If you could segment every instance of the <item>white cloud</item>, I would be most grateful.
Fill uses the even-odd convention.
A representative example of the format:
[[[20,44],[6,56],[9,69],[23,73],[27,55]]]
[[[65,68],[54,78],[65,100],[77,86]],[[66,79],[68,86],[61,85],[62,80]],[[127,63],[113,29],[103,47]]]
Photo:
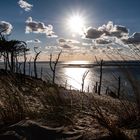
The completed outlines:
[[[106,36],[114,36],[120,38],[121,38],[128,35],[129,31],[125,26],[119,25],[114,25],[112,21],[109,21],[105,26],[105,24],[98,28],[98,30],[103,32]]]
[[[114,26],[112,21],[109,21],[106,26],[105,24],[99,27],[98,28],[99,31],[105,32],[109,32],[113,30]]]
[[[50,25],[46,26],[45,23],[41,22],[34,21],[33,22],[32,17],[29,17],[26,21],[26,26],[25,33],[32,33],[30,32],[37,33],[41,33],[46,34],[47,37],[58,37],[54,34],[53,27],[54,26]]]
[[[18,3],[19,6],[26,11],[30,11],[32,9],[33,5],[31,4],[30,4],[24,0],[19,0]]]
[[[93,44],[84,42],[81,44],[84,46],[91,46]]]
[[[54,45],[50,46],[46,46],[45,49],[47,50],[54,49],[58,49],[58,46],[54,46],[56,45],[52,46]]]
[[[8,22],[4,21],[0,21],[0,32],[4,33],[2,34],[8,34],[6,35],[10,34],[13,28],[13,26]]]
[[[47,46],[49,45],[45,46],[45,50],[46,54],[49,54],[53,52],[58,52],[60,49],[61,48],[55,45],[53,45],[49,46],[51,45]]]
[[[54,34],[48,34],[47,37],[50,38],[57,38],[58,36]],[[54,32],[53,31],[53,33],[54,33]]]
[[[26,43],[40,43],[42,42],[38,39],[34,39],[36,40],[27,40]]]

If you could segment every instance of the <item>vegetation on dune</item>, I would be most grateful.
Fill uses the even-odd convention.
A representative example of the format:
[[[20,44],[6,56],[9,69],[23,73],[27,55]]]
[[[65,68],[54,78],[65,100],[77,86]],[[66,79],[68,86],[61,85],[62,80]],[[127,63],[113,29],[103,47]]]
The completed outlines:
[[[37,121],[39,119],[44,125],[48,125],[52,127],[64,126],[69,132],[72,129],[80,130],[82,134],[83,138],[86,137],[96,137],[96,128],[99,132],[98,137],[109,134],[112,138],[116,138],[118,139],[122,138],[129,139],[127,135],[124,134],[128,132],[132,129],[128,134],[132,134],[133,130],[140,128],[139,124],[138,113],[137,107],[135,103],[127,101],[128,100],[113,99],[107,96],[99,96],[95,94],[91,93],[87,94],[74,91],[69,91],[56,85],[49,83],[47,83],[39,79],[32,78],[28,76],[24,76],[25,80],[18,88],[15,81],[18,77],[18,74],[11,76],[11,73],[5,73],[5,71],[1,71],[0,86],[1,84],[1,104],[0,119],[4,126],[1,125],[1,131],[6,125],[10,125],[18,122],[22,120],[33,120]],[[89,119],[86,122],[85,119],[87,118]],[[86,131],[87,128],[90,131]]]

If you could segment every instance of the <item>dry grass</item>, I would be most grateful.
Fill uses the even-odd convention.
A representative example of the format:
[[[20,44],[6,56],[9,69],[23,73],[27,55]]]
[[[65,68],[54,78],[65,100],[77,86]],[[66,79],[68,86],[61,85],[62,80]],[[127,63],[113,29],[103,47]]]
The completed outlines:
[[[12,124],[21,120],[28,118],[36,120],[40,120],[50,125],[56,126],[63,125],[68,126],[68,128],[74,127],[75,129],[79,129],[84,131],[84,137],[94,137],[106,135],[110,135],[115,138],[130,139],[125,135],[124,130],[130,129],[136,129],[140,128],[140,126],[137,125],[139,121],[137,105],[133,102],[128,101],[128,99],[114,99],[110,97],[106,96],[99,96],[94,93],[81,93],[77,91],[69,91],[63,88],[61,88],[54,84],[47,83],[39,79],[35,79],[27,76],[26,78],[24,75],[24,82],[21,81],[21,77],[17,79],[17,75],[5,75],[3,72],[0,78],[0,120],[4,125],[8,124]],[[17,84],[16,80],[20,80],[21,84]]]

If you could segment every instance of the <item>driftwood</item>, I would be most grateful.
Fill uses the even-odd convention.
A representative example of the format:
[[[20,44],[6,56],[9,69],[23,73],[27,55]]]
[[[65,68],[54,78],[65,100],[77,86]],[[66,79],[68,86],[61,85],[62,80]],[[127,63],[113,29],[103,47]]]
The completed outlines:
[[[67,132],[65,132],[65,130],[64,126],[59,127],[55,128],[53,128],[41,125],[40,124],[30,120],[24,120],[20,122],[9,127],[5,130],[5,133],[0,135],[0,140],[24,140],[22,139],[31,140],[60,140],[62,139],[77,140],[81,138],[82,138],[82,136],[81,132],[77,131]]]

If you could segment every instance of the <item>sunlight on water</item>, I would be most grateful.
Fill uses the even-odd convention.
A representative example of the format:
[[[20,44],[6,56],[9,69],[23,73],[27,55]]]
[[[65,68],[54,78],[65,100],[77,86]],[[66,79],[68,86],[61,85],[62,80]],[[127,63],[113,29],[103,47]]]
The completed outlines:
[[[64,68],[64,70],[63,71],[67,78],[67,82],[68,86],[72,86],[73,89],[81,90],[82,79],[83,75],[87,70],[88,72],[88,69],[84,68]],[[87,90],[87,88],[89,84],[88,74],[85,80],[85,86],[84,90]]]
[[[67,61],[63,63],[66,64],[78,64],[76,65],[81,64],[90,64],[94,62],[86,61]]]

